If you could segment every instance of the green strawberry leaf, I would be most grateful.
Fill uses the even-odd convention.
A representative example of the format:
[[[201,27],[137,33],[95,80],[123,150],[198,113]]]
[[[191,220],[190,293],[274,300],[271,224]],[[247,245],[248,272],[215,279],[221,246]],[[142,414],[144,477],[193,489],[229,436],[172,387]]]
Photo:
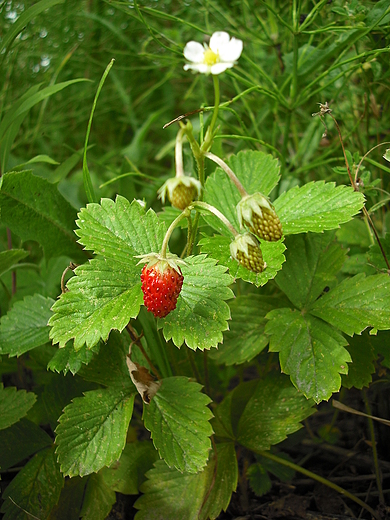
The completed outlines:
[[[348,388],[354,387],[362,390],[364,386],[368,387],[372,381],[372,375],[375,371],[375,367],[374,363],[376,358],[376,353],[372,341],[373,337],[364,332],[361,336],[357,335],[352,337],[349,341],[349,345],[345,347],[349,352],[353,362],[349,366],[348,375],[342,375],[342,386]]]
[[[68,292],[63,294],[53,307],[54,314],[48,324],[52,326],[50,338],[62,347],[69,339],[74,339],[74,347],[77,351],[86,343],[88,348],[92,348],[101,339],[106,342],[112,328],[122,331],[130,319],[137,316],[143,300],[140,277],[141,267],[137,266],[138,260],[136,255],[149,253],[153,251],[159,252],[165,233],[165,224],[159,222],[155,213],[151,209],[146,213],[141,205],[135,200],[131,205],[124,197],[118,196],[115,202],[109,199],[102,199],[101,204],[92,203],[80,211],[77,223],[79,240],[85,247],[104,257],[91,260],[89,264],[80,266],[74,271],[75,275],[67,284]]]
[[[101,471],[103,478],[108,487],[114,491],[125,494],[138,495],[140,485],[146,480],[145,473],[152,468],[154,463],[158,458],[158,454],[150,441],[136,441],[126,445],[119,460],[108,468],[103,468]]]
[[[28,519],[32,515],[41,519],[48,518],[49,514],[59,499],[64,480],[60,472],[59,467],[55,459],[54,448],[39,451],[24,467],[15,477],[5,491],[2,497],[4,501],[1,510],[4,515],[3,520],[25,520],[27,517],[25,511],[29,512]]]
[[[62,348],[70,339],[74,339],[74,348],[79,351],[86,342],[87,348],[91,348],[97,344],[100,339],[106,341],[112,329],[123,330],[130,320],[138,315],[143,300],[142,296],[139,269],[135,267],[135,261],[121,264],[113,259],[104,259],[98,258],[76,268],[75,276],[71,278],[67,284],[68,291],[61,295],[59,300],[53,305],[53,314],[49,321],[51,327],[50,338]]]
[[[4,388],[2,383],[0,383],[0,430],[7,428],[17,422],[23,417],[24,417],[34,404],[36,400],[36,396],[34,393],[23,390],[18,390],[14,387],[10,387]]]
[[[134,399],[134,393],[124,392],[118,387],[104,389],[87,392],[84,397],[75,398],[72,403],[65,408],[63,414],[59,419],[59,424],[56,430],[56,439],[58,460],[61,466],[61,471],[66,475],[73,476],[78,475],[83,476],[99,471],[102,467],[111,465],[114,461],[118,460],[125,445],[128,426],[132,415]]]
[[[0,354],[7,354],[11,357],[20,355],[45,343],[49,342],[49,332],[48,321],[52,313],[50,309],[54,302],[51,298],[45,298],[38,293],[33,296],[27,296],[23,301],[17,301],[7,315],[3,316],[0,321]]]
[[[386,274],[378,274],[367,277],[362,273],[351,278],[343,280],[339,285],[316,301],[310,311],[314,315],[326,321],[349,335],[359,334],[369,326],[377,330],[390,330],[390,277]]]
[[[83,364],[88,365],[95,353],[99,350],[100,345],[99,343],[94,347],[89,350],[85,344],[80,350],[76,351],[73,345],[73,341],[68,341],[63,348],[57,348],[54,355],[47,365],[47,369],[58,373],[63,372],[65,376],[69,371],[74,375],[79,371]]]
[[[256,356],[267,346],[269,339],[264,333],[265,326],[266,322],[265,315],[278,305],[274,298],[255,294],[240,296],[229,302],[232,315],[232,320],[228,331],[224,333],[224,339],[223,344],[218,347],[218,350],[212,350],[209,355],[211,359],[215,360],[218,364],[237,365],[251,360]]]
[[[347,344],[344,337],[333,327],[309,314],[302,315],[299,311],[288,309],[277,309],[270,312],[266,317],[270,320],[267,324],[265,331],[270,337],[269,352],[279,352],[279,358],[282,371],[291,376],[291,380],[295,387],[308,398],[313,398],[316,404],[323,400],[328,400],[332,393],[339,391],[341,384],[340,374],[346,374],[348,370],[347,363],[352,361],[348,351],[344,348]]]
[[[79,237],[79,241],[86,249],[118,263],[118,270],[123,265],[137,263],[139,259],[133,259],[134,255],[139,255],[154,252],[159,253],[165,234],[166,228],[164,223],[159,222],[157,215],[150,209],[146,214],[144,209],[139,202],[135,200],[131,203],[125,198],[117,195],[115,202],[110,199],[102,199],[100,204],[92,203],[81,209],[76,222],[79,228],[75,232]]]
[[[226,267],[216,265],[216,260],[208,258],[204,254],[185,258],[186,265],[180,267],[184,278],[182,290],[179,296],[176,309],[165,318],[159,321],[159,326],[163,329],[163,333],[166,340],[171,339],[178,348],[185,342],[188,347],[194,350],[198,348],[202,350],[217,346],[223,339],[222,332],[228,329],[227,321],[230,317],[229,307],[225,301],[235,296],[229,287],[233,280],[230,275],[226,273]]]
[[[129,344],[128,337],[120,334],[114,331],[110,336],[107,342],[101,346],[99,351],[88,365],[81,368],[79,374],[83,379],[106,386],[119,386],[123,389],[129,389],[134,390],[129,374],[129,370],[126,361],[126,357],[129,351]]]
[[[0,276],[1,276],[8,271],[13,268],[14,268],[17,263],[22,259],[28,256],[29,254],[28,252],[22,249],[13,249],[9,250],[0,252]]]
[[[244,151],[230,157],[227,163],[232,169],[248,193],[252,193],[259,192],[267,196],[278,183],[280,176],[280,166],[278,160],[274,159],[272,155],[257,151]],[[213,174],[208,177],[205,184],[204,195],[204,200],[218,209],[222,212],[236,229],[239,230],[239,223],[236,210],[237,203],[242,199],[236,187],[224,171],[219,166]],[[216,217],[209,215],[203,215],[204,219],[216,230],[226,236],[227,231],[226,228]]]
[[[334,233],[326,233],[322,234],[311,234],[286,237],[286,263],[275,279],[276,283],[294,305],[300,309],[309,308],[314,301],[321,296],[324,290],[335,285],[336,281],[336,276],[345,261],[346,251],[342,249],[340,245],[332,242]]]
[[[134,505],[139,511],[136,516],[137,520],[154,520],[158,518],[171,518],[177,520],[213,520],[217,518],[221,510],[226,510],[230,502],[232,493],[236,489],[238,476],[237,460],[233,443],[217,444],[217,462],[213,455],[207,466],[202,472],[195,474],[187,473],[183,474],[174,469],[170,469],[163,461],[157,461],[154,466],[146,475],[148,479],[141,487],[143,494]]]
[[[88,479],[83,479],[79,477],[73,477],[75,478],[65,480],[64,486],[61,491],[60,497],[56,505],[52,510],[47,520],[80,520],[80,513],[84,497],[86,487]],[[95,516],[90,520],[99,520],[104,517]]]
[[[144,412],[143,417],[145,427],[151,432],[153,442],[160,455],[170,467],[174,467],[181,472],[196,473],[206,465],[211,447],[210,437],[213,432],[209,421],[212,417],[212,413],[207,406],[211,400],[207,395],[201,393],[201,385],[183,377],[172,377],[161,380],[161,386],[149,405],[144,405]]]
[[[230,251],[230,244],[233,238],[227,236],[217,235],[212,237],[205,237],[200,240],[201,252],[207,254],[219,261],[220,264],[225,266],[229,269],[229,273],[236,279],[240,278],[257,286],[257,287],[265,285],[269,280],[274,278],[282,266],[285,261],[284,252],[286,248],[282,241],[274,242],[261,241],[261,247],[263,258],[268,267],[261,273],[255,273],[241,266],[239,262],[231,258]]]
[[[247,471],[248,480],[251,488],[257,496],[261,496],[267,493],[272,487],[272,482],[270,478],[266,469],[260,463],[257,463],[250,465]]]
[[[249,386],[252,390],[250,398],[240,410],[241,416],[238,423],[237,440],[240,444],[254,451],[269,450],[271,446],[279,443],[289,435],[302,427],[301,422],[315,412],[312,401],[304,398],[291,384],[285,376],[279,374],[268,376],[263,380],[258,381],[254,388],[251,387],[252,382],[240,384]]]
[[[386,270],[388,269],[381,250],[378,244],[376,243],[372,246],[371,246],[367,254],[368,262],[374,266],[379,269]],[[384,238],[381,238],[381,244],[384,251],[388,260],[390,259],[390,232],[387,232]]]
[[[63,197],[58,191],[57,186],[40,177],[35,176],[29,171],[9,172],[3,176],[0,192],[1,222],[8,227],[24,241],[31,240],[37,241],[43,248],[47,258],[64,255],[68,256],[77,261],[84,261],[86,257],[77,243],[73,230],[76,217],[76,211]]]
[[[336,186],[334,182],[328,183],[321,181],[307,183],[301,187],[296,186],[287,192],[283,193],[273,204],[282,224],[283,231],[285,235],[302,233],[311,231],[318,233],[322,231],[338,228],[342,223],[350,221],[354,215],[358,213],[364,204],[364,195],[354,191],[352,187],[344,186]]]
[[[113,506],[117,500],[116,494],[105,482],[101,472],[94,474],[89,477],[85,490],[83,504],[80,516],[83,520],[102,520],[107,518]]]
[[[0,458],[2,471],[4,471],[34,454],[52,444],[52,440],[48,434],[41,428],[27,419],[23,419],[4,430],[0,430]]]

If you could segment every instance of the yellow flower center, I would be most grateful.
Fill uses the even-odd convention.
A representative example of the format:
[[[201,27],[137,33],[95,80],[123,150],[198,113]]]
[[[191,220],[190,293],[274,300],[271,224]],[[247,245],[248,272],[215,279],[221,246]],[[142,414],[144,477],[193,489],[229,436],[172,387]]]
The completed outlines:
[[[204,64],[210,66],[214,65],[220,61],[218,52],[217,54],[213,52],[209,47],[204,53]]]

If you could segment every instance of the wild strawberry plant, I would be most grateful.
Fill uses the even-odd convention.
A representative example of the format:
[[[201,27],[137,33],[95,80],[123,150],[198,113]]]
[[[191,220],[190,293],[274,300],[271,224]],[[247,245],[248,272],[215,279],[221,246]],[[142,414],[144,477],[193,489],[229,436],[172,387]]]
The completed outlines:
[[[8,169],[10,148],[28,111],[37,103],[80,80],[73,80],[44,88],[32,87],[1,120],[0,131],[3,178],[0,193],[1,219],[10,237],[20,237],[20,247],[0,252],[0,274],[11,270],[29,254],[22,244],[36,240],[45,252],[45,287],[16,300],[0,321],[0,346],[3,357],[15,358],[39,348],[41,353],[33,362],[46,365],[49,371],[37,393],[9,386],[0,388],[0,464],[5,471],[29,457],[28,461],[5,490],[2,510],[5,519],[18,519],[30,514],[43,518],[63,518],[71,501],[75,517],[105,519],[116,499],[115,492],[138,495],[136,518],[214,519],[228,507],[245,460],[245,477],[259,496],[271,486],[268,474],[280,475],[282,466],[298,472],[301,468],[289,461],[274,447],[302,427],[302,422],[343,386],[360,388],[370,383],[374,357],[388,354],[384,345],[366,348],[359,336],[368,328],[371,334],[390,329],[389,238],[374,232],[379,242],[365,253],[377,270],[368,274],[362,263],[352,268],[341,239],[344,224],[355,225],[354,217],[364,214],[367,225],[372,224],[358,171],[363,171],[341,142],[350,183],[318,180],[282,187],[281,169],[286,156],[246,148],[226,156],[217,145],[221,99],[219,75],[232,68],[245,50],[242,41],[222,31],[213,34],[207,46],[191,40],[184,48],[185,69],[206,74],[214,89],[214,106],[200,110],[199,128],[185,116],[174,121],[178,128],[175,143],[175,174],[155,190],[162,202],[173,206],[158,213],[143,200],[121,196],[97,198],[86,159],[92,112],[83,153],[83,183],[88,203],[77,212],[53,184],[24,168]],[[228,382],[248,366],[254,367],[256,375],[230,389]],[[49,290],[52,277],[61,278],[62,293],[55,299]],[[389,13],[383,1],[374,19],[366,19],[376,25]],[[191,172],[184,169],[183,146],[192,151]],[[319,115],[326,122],[334,117],[328,104],[321,104]],[[59,255],[71,260],[61,277]],[[98,88],[93,109],[111,67],[110,63]],[[351,498],[375,515],[375,511],[355,497]],[[278,361],[267,356],[267,352],[278,353]],[[206,125],[203,116],[212,112]],[[39,2],[42,11],[49,2]],[[48,424],[48,433],[39,425]]]

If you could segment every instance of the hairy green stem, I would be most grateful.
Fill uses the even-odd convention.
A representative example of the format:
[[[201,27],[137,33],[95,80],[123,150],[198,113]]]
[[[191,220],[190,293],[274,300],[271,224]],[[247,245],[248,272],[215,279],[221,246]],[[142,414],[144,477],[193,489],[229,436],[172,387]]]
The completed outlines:
[[[182,149],[182,142],[185,132],[184,128],[181,127],[176,137],[175,148],[175,160],[176,178],[179,178],[184,176],[183,158]]]
[[[282,465],[290,468],[297,472],[301,473],[314,480],[328,487],[333,489],[337,492],[349,498],[353,501],[358,504],[363,508],[370,512],[370,513],[376,520],[380,520],[379,515],[369,506],[357,497],[351,493],[332,482],[318,475],[287,460],[272,454],[270,452],[261,450],[256,450],[256,454],[257,453],[264,457],[274,461]]]
[[[222,168],[232,181],[235,185],[240,193],[241,197],[245,197],[249,195],[237,177],[231,169],[222,159],[215,155],[210,152],[206,152],[205,156],[217,164]]]
[[[239,234],[229,221],[218,209],[213,206],[201,201],[194,201],[193,203],[192,201],[190,208],[192,208],[197,209],[197,208],[205,210],[212,214],[221,220],[222,222],[229,230],[233,235],[235,238]]]
[[[215,96],[214,105],[214,110],[211,122],[206,132],[205,138],[201,146],[201,151],[206,152],[210,149],[212,144],[215,125],[217,120],[219,108],[220,98],[219,80],[217,75],[213,75],[214,92]]]
[[[160,253],[161,258],[164,259],[166,258],[167,250],[168,243],[173,231],[181,220],[188,217],[190,215],[190,211],[187,207],[171,224],[168,229],[164,238]]]

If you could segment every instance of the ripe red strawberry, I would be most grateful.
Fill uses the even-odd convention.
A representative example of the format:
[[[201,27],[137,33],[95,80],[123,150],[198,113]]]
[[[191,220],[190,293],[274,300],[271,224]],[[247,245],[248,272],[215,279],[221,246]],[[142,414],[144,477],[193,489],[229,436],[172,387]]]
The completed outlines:
[[[147,309],[157,317],[163,318],[176,308],[177,300],[181,290],[184,278],[179,267],[177,266],[175,261],[171,259],[159,259],[158,255],[154,255],[150,261],[150,255],[148,255],[149,262],[145,264],[142,270],[141,279],[142,283],[141,287],[144,297],[144,303]]]

